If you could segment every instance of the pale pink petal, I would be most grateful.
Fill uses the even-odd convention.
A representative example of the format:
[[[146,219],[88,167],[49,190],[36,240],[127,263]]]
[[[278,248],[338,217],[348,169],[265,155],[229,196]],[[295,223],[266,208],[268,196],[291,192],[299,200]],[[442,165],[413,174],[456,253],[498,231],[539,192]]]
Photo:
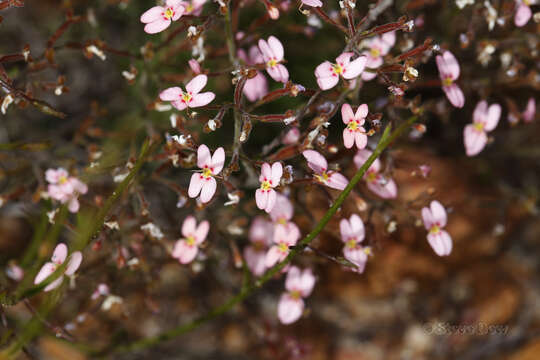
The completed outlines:
[[[266,268],[265,261],[266,253],[263,251],[257,251],[253,246],[249,246],[244,249],[244,258],[248,267],[255,276],[260,276],[265,272]]]
[[[271,180],[272,176],[272,169],[269,163],[264,163],[261,168],[261,174],[259,178],[259,181],[262,182],[265,180]]]
[[[213,101],[216,95],[212,92],[203,92],[205,93],[200,93],[193,96],[188,106],[192,108],[205,106],[206,105]]]
[[[201,191],[202,187],[204,183],[204,179],[201,174],[202,173],[194,173],[191,178],[190,183],[188,190],[188,194],[190,198],[196,198],[199,194]]]
[[[203,180],[203,185],[201,190],[200,199],[202,203],[206,203],[210,201],[216,192],[217,184],[216,180],[212,177]]]
[[[316,67],[315,71],[315,75],[318,79],[320,77],[324,78],[331,77],[336,77],[334,73],[332,64],[328,61],[325,61]]]
[[[57,168],[59,169],[48,169],[45,174],[46,179],[49,183],[56,184],[60,181],[61,178],[68,178],[68,173],[65,169],[61,168]]]
[[[272,189],[268,191],[267,201],[266,205],[264,209],[269,214],[275,205],[276,201],[276,191]]]
[[[367,61],[367,57],[365,56],[360,56],[360,57],[349,63],[343,71],[343,77],[346,79],[352,79],[360,75],[364,70]]]
[[[536,104],[535,99],[532,97],[528,100],[526,108],[522,115],[523,117],[524,122],[528,123],[533,121],[535,117],[536,111]]]
[[[200,74],[193,78],[186,86],[186,90],[194,95],[199,93],[204,87],[207,83],[207,76],[203,74]]]
[[[268,201],[268,192],[263,190],[259,188],[260,189],[257,189],[255,194],[256,204],[259,209],[263,210],[266,208]]]
[[[68,205],[68,210],[72,213],[77,213],[80,207],[80,204],[77,198],[73,196],[73,197],[70,198]]]
[[[44,292],[47,292],[55,289],[61,285],[63,281],[64,277],[64,275],[60,275],[59,277],[44,288]]]
[[[487,101],[483,100],[478,103],[475,108],[473,114],[473,122],[485,124],[488,110],[488,105]]]
[[[384,179],[384,181],[378,180],[371,182],[367,182],[367,187],[373,192],[382,198],[387,199],[393,199],[397,197],[397,186],[393,179]]]
[[[447,221],[447,216],[445,208],[443,207],[441,203],[436,200],[435,200],[430,203],[430,207],[433,218],[433,220],[439,227],[443,227],[446,225]]]
[[[342,190],[347,186],[349,182],[347,178],[341,174],[337,172],[332,172],[329,176],[328,180],[326,185],[331,188]]]
[[[443,230],[433,234],[432,233],[428,234],[427,238],[429,243],[437,255],[442,256],[446,256],[450,254],[452,249],[452,240],[450,236],[446,231]]]
[[[396,36],[395,31],[394,31],[383,34],[381,38],[385,46],[382,49],[382,55],[386,55],[391,47],[394,46],[396,40]]]
[[[70,255],[67,266],[65,271],[65,275],[72,276],[80,266],[82,262],[83,257],[81,252],[79,251],[75,251]]]
[[[57,267],[54,263],[50,262],[46,262],[42,267],[36,276],[34,280],[34,284],[38,284],[42,282],[49,276],[54,273]]]
[[[350,58],[355,54],[352,52],[347,52],[340,54],[336,59],[336,63],[341,66],[344,67],[345,67],[350,64]]]
[[[187,108],[188,107],[186,103],[182,101],[178,100],[176,100],[171,102],[171,105],[177,109],[177,110],[181,111]]]
[[[249,234],[249,238],[251,242],[261,242],[267,245],[271,243],[271,236],[272,228],[271,223],[266,220],[263,217],[259,216],[255,218],[250,227]]]
[[[195,232],[195,236],[196,244],[199,245],[204,242],[208,234],[210,226],[209,222],[205,220],[200,223],[197,228]]]
[[[284,235],[279,242],[283,242],[287,244],[287,246],[292,246],[296,245],[297,241],[299,240],[300,236],[301,235],[300,230],[297,225],[291,222],[289,222],[286,226],[280,225],[276,227],[276,233],[278,228],[281,228],[285,230],[285,234]],[[276,241],[276,237],[274,240]]]
[[[351,129],[345,128],[343,131],[343,136],[344,146],[349,149],[354,145],[355,137],[355,133],[350,130]]]
[[[454,55],[450,52],[445,50],[443,54],[442,54],[447,72],[452,78],[452,80],[456,80],[459,77],[460,73],[460,67],[458,62]]]
[[[266,67],[267,72],[270,76],[274,80],[278,82],[282,82],[282,75],[280,71],[279,65],[277,65],[273,67]]]
[[[301,0],[302,3],[308,6],[317,7],[322,7],[323,4],[322,1],[318,0]]]
[[[272,186],[275,187],[279,185],[283,172],[283,168],[281,164],[282,163],[277,162],[272,165],[271,178],[272,182]]]
[[[358,149],[364,149],[367,145],[367,135],[364,134],[365,130],[364,128],[360,128],[360,130],[363,132],[356,132],[355,135],[355,142]]]
[[[326,171],[328,167],[328,165],[326,159],[321,154],[316,151],[312,150],[305,150],[302,154],[306,159],[308,163],[308,166],[316,173],[320,174]]]
[[[196,220],[193,216],[190,216],[186,217],[182,225],[182,227],[181,232],[183,236],[187,238],[188,237],[194,236],[196,228]]]
[[[356,237],[358,242],[364,241],[363,240],[365,236],[365,231],[364,224],[362,220],[357,214],[353,214],[350,218],[350,225],[352,233],[352,236]]]
[[[450,102],[454,107],[461,108],[464,106],[465,100],[464,95],[462,91],[456,84],[453,84],[449,86],[443,86],[443,89],[447,97]]]
[[[65,260],[67,256],[68,250],[67,246],[63,243],[61,243],[56,246],[52,256],[51,261],[56,264],[62,264]]]
[[[517,8],[516,13],[514,18],[515,24],[516,26],[521,27],[525,25],[528,22],[532,15],[532,11],[531,11],[530,7],[522,3],[520,3]]]
[[[346,259],[358,267],[358,272],[362,273],[365,267],[365,265],[367,261],[367,255],[361,246],[358,246],[354,248],[350,248],[346,245],[343,250],[344,256]]]
[[[268,44],[271,49],[273,54],[274,54],[276,60],[279,61],[283,60],[284,56],[284,50],[283,46],[279,40],[275,37],[271,35],[268,39]]]
[[[269,268],[273,266],[279,261],[280,261],[285,258],[286,254],[282,253],[278,246],[272,246],[268,251],[265,256],[265,264],[267,268]]]
[[[285,287],[288,291],[292,292],[293,291],[299,290],[300,281],[301,275],[301,269],[296,266],[292,266],[288,269],[285,283]]]
[[[181,88],[179,87],[171,87],[162,91],[159,96],[161,100],[166,101],[173,101],[177,100],[182,96],[183,92]]]
[[[487,114],[487,118],[485,124],[485,128],[484,126],[485,131],[492,131],[497,125],[499,121],[501,113],[501,106],[498,104],[492,104],[489,108]]]
[[[314,275],[313,274],[311,269],[306,269],[302,272],[301,276],[298,290],[301,292],[302,297],[306,297],[310,295],[313,289],[316,279]]]
[[[285,196],[281,194],[277,194],[276,204],[270,214],[271,219],[275,222],[281,219],[289,220],[292,218],[294,210],[293,206],[290,200]]]
[[[260,99],[265,96],[268,92],[268,84],[266,78],[258,71],[257,74],[254,78],[247,80],[245,84],[243,89],[243,93],[250,102],[254,102]]]
[[[292,298],[289,294],[286,293],[281,296],[278,306],[278,317],[281,323],[286,324],[284,325],[290,324],[298,320],[302,315],[304,308],[304,301],[301,299],[296,299]]]
[[[365,53],[363,54],[367,56],[366,67],[371,69],[375,69],[379,67],[383,64],[383,60],[380,56],[375,58],[371,57],[369,53]],[[362,74],[363,76],[369,74],[374,77],[376,76],[376,73],[372,72],[363,72]]]
[[[162,7],[160,6],[156,6],[151,8],[145,12],[141,15],[140,20],[143,23],[150,23],[163,18],[162,14],[166,10]]]
[[[432,213],[429,207],[423,207],[421,212],[422,214],[423,223],[425,227],[425,229],[429,231],[433,226],[435,223],[435,219],[434,221]]]
[[[289,73],[286,67],[282,64],[280,64],[276,65],[276,67],[279,72],[279,75],[281,80],[279,80],[280,82],[285,83],[288,81],[289,77]]]
[[[212,167],[211,156],[210,150],[209,149],[205,144],[201,144],[198,148],[197,153],[197,166],[200,168],[208,167]]]
[[[356,120],[364,120],[368,114],[368,106],[367,104],[363,104],[359,106],[354,117],[355,117]],[[364,122],[363,121],[359,124],[362,125],[363,125]]]
[[[262,39],[260,39],[258,43],[259,48],[262,54],[264,61],[267,62],[273,58],[274,58],[274,55],[270,47],[266,41]]]
[[[348,124],[348,123],[355,118],[354,113],[351,106],[347,103],[344,103],[341,108],[341,110],[342,120],[344,124]]]
[[[317,83],[322,90],[327,90],[332,88],[337,85],[339,81],[339,77],[335,76],[331,76],[329,77],[321,77],[317,78]]]
[[[341,239],[343,242],[347,242],[352,235],[352,231],[349,220],[347,219],[341,219],[340,224],[340,229]]]
[[[178,259],[179,262],[183,264],[187,264],[193,261],[196,256],[198,252],[198,247],[194,245],[188,245],[186,241],[182,240],[177,241],[173,250],[172,256]]]
[[[212,161],[211,166],[213,170],[213,174],[216,175],[220,173],[223,168],[225,160],[225,152],[223,148],[224,147],[219,147],[214,153],[212,157]]]
[[[176,21],[185,13],[185,9],[182,5],[178,4],[178,5],[173,6],[173,11],[174,11],[172,19],[172,21]],[[179,1],[180,4],[183,1]]]
[[[171,23],[171,20],[169,19],[166,20],[162,18],[155,21],[149,23],[145,25],[144,30],[146,33],[151,34],[159,33],[169,27]]]
[[[249,65],[253,65],[264,62],[264,60],[262,54],[260,50],[257,46],[251,46],[249,50],[249,57],[247,61]]]
[[[481,152],[487,143],[487,135],[484,131],[480,131],[475,129],[474,125],[470,124],[465,126],[464,131],[464,143],[466,151],[467,156],[474,156]]]

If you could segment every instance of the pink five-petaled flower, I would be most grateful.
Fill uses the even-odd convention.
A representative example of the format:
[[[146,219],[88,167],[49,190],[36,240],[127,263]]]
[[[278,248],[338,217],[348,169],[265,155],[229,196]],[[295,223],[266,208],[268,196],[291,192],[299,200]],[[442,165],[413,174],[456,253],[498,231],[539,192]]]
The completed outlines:
[[[366,67],[371,69],[375,69],[379,67],[383,64],[383,56],[387,55],[390,50],[395,43],[395,32],[384,33],[382,36],[376,36],[366,41],[366,45],[370,49],[362,53],[367,57]],[[372,80],[376,77],[376,73],[367,71],[362,73],[362,79],[366,81]]]
[[[289,74],[287,68],[281,63],[284,59],[284,49],[280,41],[274,36],[270,36],[267,41],[260,39],[258,43],[259,48],[262,54],[263,60],[266,64],[266,69],[268,73],[274,80],[279,82],[286,83],[289,78]]]
[[[183,110],[189,108],[201,107],[207,105],[215,98],[215,94],[211,92],[199,93],[203,89],[207,82],[207,76],[202,74],[193,78],[186,86],[186,90],[185,92],[179,87],[173,87],[166,89],[160,93],[160,99],[164,101],[170,101],[173,106],[179,110]]]
[[[458,85],[453,82],[458,79],[460,72],[460,66],[453,54],[448,51],[444,51],[442,55],[436,56],[436,61],[442,83],[442,88],[451,104],[455,107],[462,108],[465,102],[464,94]]]
[[[248,267],[255,276],[259,276],[263,274],[266,269],[265,261],[267,248],[271,244],[273,227],[271,223],[262,217],[256,217],[252,223],[249,232],[250,245],[244,248],[244,258]]]
[[[381,171],[381,163],[379,159],[375,159],[375,160],[364,175],[364,180],[366,181],[368,189],[384,199],[392,199],[397,197],[397,186],[393,179],[387,177],[380,173]],[[365,163],[367,159],[371,156],[372,152],[366,149],[363,149],[358,151],[354,158],[355,165],[359,168]]]
[[[74,213],[78,211],[80,206],[78,199],[78,194],[85,194],[88,190],[88,186],[76,178],[69,175],[67,171],[61,167],[57,169],[48,169],[45,174],[46,179],[49,183],[47,193],[51,198],[59,201],[63,204],[68,203],[68,208],[70,212]]]
[[[267,163],[262,164],[261,174],[259,178],[261,184],[260,188],[256,190],[256,194],[255,194],[257,206],[260,209],[265,210],[268,214],[272,210],[275,204],[276,200],[276,193],[274,189],[279,184],[283,171],[281,163],[277,162],[271,166]]]
[[[353,214],[349,220],[343,218],[340,222],[340,228],[341,238],[345,245],[343,249],[343,253],[345,258],[358,267],[354,270],[359,273],[363,273],[367,259],[367,258],[370,253],[370,248],[361,246],[361,242],[365,239],[365,230],[364,225],[359,215]]]
[[[328,165],[326,160],[321,154],[316,151],[312,150],[304,150],[303,155],[306,159],[310,168],[315,172],[314,178],[320,183],[334,189],[342,190],[348,185],[348,180],[341,174],[337,172],[333,171],[328,171]]]
[[[225,150],[220,146],[211,157],[210,151],[206,145],[203,144],[198,147],[197,154],[197,166],[202,169],[202,172],[198,172],[192,175],[188,191],[189,197],[194,198],[200,194],[200,199],[202,203],[206,203],[212,199],[217,187],[217,183],[214,177],[220,173],[223,168],[225,159]]]
[[[267,267],[271,267],[279,261],[284,260],[289,253],[290,249],[288,247],[296,245],[297,242],[300,236],[300,232],[297,226],[293,223],[288,223],[285,225],[279,225],[275,226],[273,240],[274,244],[268,251],[265,258],[265,264]]]
[[[146,24],[144,30],[146,33],[153,34],[161,32],[170,26],[171,22],[179,19],[183,14],[185,9],[181,0],[166,0],[166,6],[156,6],[149,9],[141,15],[140,20],[142,23]]]
[[[316,67],[315,74],[319,87],[323,90],[327,90],[337,85],[340,76],[348,80],[358,77],[363,71],[366,65],[367,60],[367,56],[361,56],[351,62],[350,59],[354,54],[353,52],[347,52],[342,54],[336,58],[336,64],[332,64],[328,60]]]
[[[343,123],[347,125],[343,132],[343,137],[345,148],[351,148],[356,143],[357,149],[362,149],[366,147],[367,143],[367,137],[365,129],[362,126],[368,113],[368,108],[367,104],[360,105],[355,114],[350,105],[346,103],[342,105],[341,111]]]
[[[536,113],[536,105],[535,100],[532,96],[528,101],[525,109],[522,115],[524,122],[529,123],[533,121],[535,117]]]
[[[50,262],[44,264],[34,279],[34,284],[39,284],[52,274],[65,262],[68,253],[68,249],[66,245],[61,243],[56,246]],[[79,267],[82,261],[82,253],[79,251],[75,251],[69,256],[68,263],[64,270],[64,274],[63,274],[44,288],[44,291],[47,292],[59,287],[62,283],[64,275],[71,276],[73,275]]]
[[[322,1],[318,0],[301,0],[302,4],[313,7],[322,7],[323,4]]]
[[[245,83],[243,90],[243,93],[250,102],[253,102],[265,96],[268,92],[268,85],[267,80],[263,74],[258,70],[255,77],[247,80]],[[242,49],[238,50],[238,57],[242,60],[248,65],[253,65],[264,62],[262,54],[257,46],[252,46],[249,50],[249,55]]]
[[[476,155],[482,151],[488,141],[487,132],[492,131],[497,126],[501,113],[501,106],[498,104],[492,104],[488,109],[488,103],[485,101],[480,101],[475,108],[473,115],[473,123],[465,126],[464,131],[464,142],[467,156],[472,156]]]
[[[312,292],[315,282],[315,277],[310,269],[306,269],[302,272],[297,266],[292,266],[288,271],[285,283],[286,292],[281,295],[278,306],[278,317],[282,324],[291,324],[301,317],[305,306],[303,298],[308,297]]]
[[[514,20],[516,26],[521,27],[525,25],[530,19],[532,15],[532,12],[530,8],[530,5],[536,4],[536,0],[516,0],[516,11],[515,15]]]
[[[430,208],[426,207],[422,208],[422,215],[424,226],[429,232],[427,238],[429,243],[437,255],[442,256],[446,256],[450,254],[452,249],[452,240],[450,236],[446,231],[442,230],[446,225],[447,221],[447,216],[446,211],[442,205],[437,201],[435,200],[430,203]]]
[[[172,256],[177,259],[182,264],[187,264],[193,261],[197,254],[199,246],[204,242],[209,230],[209,221],[202,221],[197,227],[197,222],[193,216],[188,216],[184,221],[182,227],[182,232],[183,238],[177,241],[172,252]]]

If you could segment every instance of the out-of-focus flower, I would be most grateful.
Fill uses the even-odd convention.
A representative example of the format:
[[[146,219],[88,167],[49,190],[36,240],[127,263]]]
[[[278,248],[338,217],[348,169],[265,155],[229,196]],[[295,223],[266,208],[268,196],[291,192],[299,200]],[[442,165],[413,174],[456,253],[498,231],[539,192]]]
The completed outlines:
[[[336,64],[332,64],[328,60],[316,67],[315,74],[319,87],[323,90],[327,90],[336,86],[341,75],[344,79],[350,80],[355,78],[362,74],[367,62],[367,56],[361,56],[353,61],[349,61],[354,54],[353,52],[347,52],[341,54],[336,60]]]
[[[300,131],[298,127],[293,127],[288,131],[282,139],[282,143],[286,145],[290,145],[295,144],[299,141],[300,137]]]
[[[244,258],[248,267],[255,276],[259,276],[263,274],[267,268],[265,263],[267,248],[272,244],[273,228],[272,223],[261,217],[256,217],[252,223],[249,232],[249,236],[250,244],[244,248]]]
[[[263,163],[261,170],[261,174],[259,178],[261,185],[259,189],[257,189],[255,194],[256,202],[258,208],[264,210],[268,213],[272,210],[275,204],[276,200],[276,192],[274,188],[279,185],[280,180],[283,173],[283,169],[281,163],[277,162],[271,165],[267,163]]]
[[[267,80],[263,74],[258,70],[255,77],[247,80],[245,83],[243,90],[243,93],[249,101],[253,102],[260,99],[265,96],[268,92],[268,84]],[[249,55],[242,49],[238,50],[238,57],[244,61],[245,61],[247,65],[253,65],[264,62],[262,54],[257,46],[252,46],[249,50]]]
[[[530,5],[536,4],[537,0],[516,0],[516,11],[515,15],[514,20],[516,26],[521,27],[525,25],[530,19],[532,15],[532,12],[530,8]]]
[[[363,179],[366,181],[368,189],[384,199],[392,199],[397,197],[397,186],[393,179],[387,177],[380,173],[381,169],[381,163],[379,159],[375,159],[365,174]],[[367,149],[363,149],[358,151],[354,158],[355,165],[359,168],[364,164],[371,155],[373,153]]]
[[[284,260],[290,251],[289,246],[295,246],[300,236],[300,232],[297,226],[293,223],[289,223],[285,226],[276,226],[274,229],[273,241],[274,245],[269,249],[265,257],[265,264],[267,267],[271,267],[278,262]]]
[[[449,234],[442,229],[446,226],[447,220],[446,210],[437,200],[431,201],[430,208],[426,207],[422,208],[422,215],[424,226],[429,232],[427,238],[429,243],[437,255],[442,256],[446,256],[450,254],[452,249],[452,240]]]
[[[362,149],[366,147],[367,143],[367,137],[365,128],[361,125],[365,124],[365,119],[368,113],[368,108],[367,104],[360,105],[355,114],[352,109],[352,107],[346,103],[341,106],[342,122],[347,125],[343,132],[344,147],[351,148],[356,143],[357,149]]]
[[[477,104],[473,114],[473,123],[465,126],[464,131],[464,142],[467,156],[474,156],[481,152],[487,143],[488,138],[486,133],[493,130],[497,126],[501,113],[501,108],[499,104],[492,104],[488,109],[488,105],[486,101],[482,101]]]
[[[532,97],[528,100],[526,108],[522,114],[522,115],[524,122],[529,123],[533,121],[535,117],[536,111],[536,105],[534,97]]]
[[[476,0],[456,0],[455,2],[459,9],[463,9],[465,6],[469,5],[473,5],[475,1]]]
[[[197,227],[197,222],[193,216],[188,216],[184,221],[182,227],[182,232],[183,238],[177,241],[172,252],[172,256],[177,259],[180,263],[185,264],[192,262],[197,255],[199,246],[205,241],[210,226],[208,221],[202,221]]]
[[[94,292],[92,293],[91,298],[93,301],[101,296],[108,296],[110,293],[109,287],[108,285],[104,283],[100,283],[96,288]]]
[[[140,21],[145,24],[144,30],[146,33],[153,34],[158,33],[169,27],[172,22],[177,20],[184,14],[185,8],[182,4],[185,2],[178,0],[167,0],[165,6],[156,6],[151,8],[142,14],[140,18]]]
[[[353,214],[349,219],[342,219],[340,222],[340,228],[341,238],[345,245],[343,249],[343,253],[345,258],[358,267],[354,270],[359,273],[363,273],[368,256],[370,253],[370,247],[363,247],[361,244],[365,237],[365,230],[364,225],[361,219],[357,214]]]
[[[383,56],[387,55],[390,50],[395,43],[396,35],[395,37],[395,32],[389,32],[380,36],[376,36],[364,42],[365,46],[370,49],[362,53],[367,57],[366,67],[373,69],[380,67],[383,63]],[[376,77],[376,73],[366,71],[362,73],[362,79],[366,81],[372,80]]]
[[[313,7],[322,7],[323,4],[322,1],[318,0],[301,0],[302,4]]]
[[[160,228],[153,223],[149,222],[141,226],[140,229],[153,238],[158,240],[163,238],[164,236]]]
[[[315,282],[315,277],[310,269],[306,269],[302,272],[297,266],[292,266],[288,271],[285,283],[286,292],[281,295],[278,306],[278,317],[282,324],[290,324],[298,320],[302,315],[305,305],[303,299],[309,296],[313,289]]]
[[[460,70],[460,66],[453,54],[448,51],[444,51],[443,54],[436,57],[436,61],[442,83],[442,88],[451,104],[455,107],[460,108],[464,106],[465,100],[463,92],[455,82],[459,78]]]
[[[192,79],[186,86],[186,90],[185,92],[179,87],[172,87],[165,90],[160,93],[160,99],[164,101],[170,101],[173,106],[179,110],[183,110],[189,108],[201,107],[207,105],[215,98],[215,94],[212,92],[199,93],[207,83],[207,76],[201,74]]]
[[[289,78],[289,74],[287,68],[281,63],[284,59],[284,50],[283,46],[279,40],[275,36],[270,36],[267,41],[260,39],[258,45],[264,61],[266,64],[266,69],[269,75],[276,81],[286,83]]]
[[[56,271],[58,267],[62,265],[66,260],[68,252],[68,248],[65,244],[61,243],[56,246],[50,261],[44,264],[34,279],[34,284],[39,284]],[[47,285],[43,290],[46,292],[53,290],[61,285],[64,277],[64,275],[73,276],[80,265],[82,261],[82,253],[79,251],[75,251],[69,256],[68,263],[64,270],[64,274],[60,275],[57,279]]]
[[[321,154],[316,151],[312,150],[304,150],[303,155],[306,159],[310,168],[314,171],[314,178],[320,183],[331,188],[342,190],[347,186],[348,180],[340,173],[333,171],[328,171],[328,166],[327,161]]]
[[[181,4],[184,8],[184,15],[191,15],[198,16],[202,13],[203,7],[207,0],[192,0],[190,1],[181,1]]]
[[[190,59],[188,62],[188,63],[190,67],[193,72],[194,73],[198,75],[199,73],[200,75],[202,71],[199,62],[195,59]]]
[[[203,170],[193,174],[191,178],[188,193],[189,197],[194,198],[200,195],[200,199],[202,203],[206,203],[212,199],[217,187],[217,183],[214,177],[220,173],[223,168],[225,159],[225,150],[220,146],[211,157],[210,151],[206,145],[203,144],[198,147],[197,156],[197,166]]]
[[[15,263],[10,263],[7,267],[5,272],[8,277],[13,280],[18,282],[22,280],[24,276],[24,271],[20,266]]]
[[[48,169],[45,174],[46,179],[49,183],[48,188],[48,194],[51,198],[59,201],[63,204],[67,203],[69,211],[73,213],[78,212],[80,205],[78,199],[79,194],[85,194],[88,190],[88,186],[75,177],[69,175],[67,171],[61,167],[57,169]]]

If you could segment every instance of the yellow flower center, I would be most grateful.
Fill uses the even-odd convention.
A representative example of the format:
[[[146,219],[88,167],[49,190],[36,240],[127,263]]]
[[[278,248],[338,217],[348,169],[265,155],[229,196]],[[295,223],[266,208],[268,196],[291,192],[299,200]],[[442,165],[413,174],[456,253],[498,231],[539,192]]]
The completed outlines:
[[[445,86],[449,86],[453,84],[453,80],[449,77],[445,78],[443,81],[443,85]]]
[[[367,246],[369,247],[364,247],[363,250],[365,254],[369,256],[373,254],[372,253],[371,247]]]
[[[381,53],[379,49],[375,48],[372,48],[370,52],[371,57],[376,58],[378,58],[379,57]]]
[[[171,19],[174,15],[174,10],[173,12],[172,8],[167,8],[164,13],[164,17],[167,19]]]
[[[206,167],[202,170],[202,176],[205,178],[209,178],[213,176],[213,173],[211,169]]]
[[[289,293],[292,299],[293,298],[295,300],[299,300],[301,298],[301,294],[300,291],[296,290],[294,290]]]
[[[194,10],[194,6],[193,8],[192,4],[188,4],[186,8],[185,9],[186,13],[189,13],[193,11]]]
[[[314,175],[315,179],[321,183],[326,184],[329,178],[329,176],[327,172],[324,172],[320,175]]]
[[[277,221],[278,224],[285,225],[287,224],[287,220],[284,218],[279,218]]]
[[[366,179],[366,181],[370,182],[374,182],[376,181],[377,173],[373,171],[369,171],[367,174]]]
[[[267,64],[268,67],[272,68],[276,66],[278,62],[274,59],[272,59],[268,61]]]
[[[189,103],[192,99],[192,95],[189,93],[183,93],[182,96],[182,101],[185,103]]]
[[[433,225],[430,230],[431,235],[432,234],[435,234],[440,232],[440,229],[438,225]]]
[[[474,127],[478,132],[482,132],[484,128],[484,124],[482,123],[474,123]]]
[[[261,190],[266,191],[268,191],[272,187],[269,181],[268,180],[264,180],[261,184]]]
[[[359,126],[358,122],[356,120],[352,120],[348,123],[347,127],[352,131],[357,131]]]
[[[346,246],[350,249],[354,249],[356,247],[357,243],[356,238],[352,238],[350,239],[346,242]]]
[[[65,184],[67,182],[67,178],[65,176],[61,176],[59,179],[59,184]]]
[[[343,73],[343,69],[340,64],[337,64],[333,65],[333,70],[336,75],[339,75]]]
[[[288,245],[285,243],[280,243],[278,246],[279,250],[284,253],[285,253],[289,251]]]
[[[195,244],[195,238],[192,236],[190,236],[185,239],[185,240],[187,244],[187,245],[192,246],[196,245]]]

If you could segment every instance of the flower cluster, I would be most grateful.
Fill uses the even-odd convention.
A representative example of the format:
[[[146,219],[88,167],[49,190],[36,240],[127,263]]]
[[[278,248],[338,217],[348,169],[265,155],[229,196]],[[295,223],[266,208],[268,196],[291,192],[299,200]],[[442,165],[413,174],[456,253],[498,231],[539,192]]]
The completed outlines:
[[[80,206],[78,199],[80,194],[86,194],[88,188],[86,184],[85,184],[75,177],[69,175],[67,171],[61,167],[57,169],[48,169],[45,174],[46,179],[49,184],[47,191],[48,196],[53,199],[59,201],[63,204],[68,204],[69,211],[74,213],[78,211]]]

